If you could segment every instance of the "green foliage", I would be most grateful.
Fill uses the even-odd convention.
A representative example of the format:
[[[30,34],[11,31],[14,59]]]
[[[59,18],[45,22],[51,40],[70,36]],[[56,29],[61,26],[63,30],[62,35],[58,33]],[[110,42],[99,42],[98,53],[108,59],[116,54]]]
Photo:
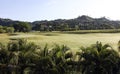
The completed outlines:
[[[81,72],[87,74],[117,74],[119,71],[118,65],[120,61],[119,59],[119,55],[116,51],[111,48],[111,46],[106,44],[107,45],[102,45],[101,43],[97,42],[96,44],[86,48],[82,47],[81,49],[82,51],[80,57],[80,61],[79,59],[80,66],[79,64]],[[116,69],[116,72],[113,70]]]
[[[83,30],[97,30],[112,29],[120,29],[120,24],[119,26],[120,21],[116,21],[110,20],[104,17],[98,18],[94,18],[84,15],[78,17],[77,18],[71,19],[60,19],[49,21],[46,20],[42,21],[26,22],[19,21],[15,21],[8,19],[0,19],[0,25],[7,26],[11,26],[12,23],[12,25],[15,29],[15,32],[27,32],[31,31],[31,29],[32,27],[32,30],[41,31],[68,31]]]
[[[31,25],[29,23],[25,22],[18,22],[18,23],[11,25],[15,28],[15,32],[27,32],[31,31]]]
[[[37,45],[31,42],[27,42],[27,40],[23,39],[17,39],[19,40],[14,40],[9,42],[6,46],[0,43],[0,73],[5,74],[10,74],[14,72],[16,74],[23,74],[26,72],[33,74],[119,74],[120,67],[120,60],[119,53],[114,50],[111,46],[107,44],[103,45],[101,42],[97,42],[97,43],[92,45],[88,47],[81,47],[79,51],[78,50],[74,56],[70,49],[67,46],[63,45],[62,46],[56,45],[51,49],[49,49],[47,45],[43,48],[41,48]]]
[[[50,21],[44,20],[46,21],[36,21],[32,23],[34,25],[33,30],[37,30],[44,31],[42,30],[46,31],[49,30],[49,26],[53,27],[50,29],[53,31],[69,31],[84,30],[97,30],[112,29],[119,29],[120,27],[119,23],[120,21],[112,21],[104,17],[100,18],[94,18],[84,15],[83,16],[79,16],[78,18],[66,20],[67,19],[59,19]]]
[[[14,28],[13,27],[1,26],[0,27],[0,33],[13,33],[14,32]]]
[[[14,32],[14,28],[12,27],[7,27],[6,32],[9,33],[13,33]]]
[[[120,53],[120,41],[118,41],[118,50]]]

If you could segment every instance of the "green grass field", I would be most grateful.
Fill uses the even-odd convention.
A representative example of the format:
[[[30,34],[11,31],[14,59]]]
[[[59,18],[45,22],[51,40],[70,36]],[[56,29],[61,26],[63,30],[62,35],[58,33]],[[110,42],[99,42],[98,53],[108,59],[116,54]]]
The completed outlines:
[[[88,46],[92,44],[95,44],[97,40],[98,41],[99,41],[103,43],[103,44],[107,43],[113,46],[113,48],[117,49],[117,44],[120,39],[120,33],[95,33],[81,34],[71,33],[55,32],[36,32],[32,33],[23,33],[7,34],[0,34],[0,42],[6,43],[7,42],[11,39],[24,38],[26,38],[28,41],[36,43],[36,44],[41,46],[42,47],[46,45],[44,44],[48,44],[49,47],[52,48],[54,44],[65,45],[66,45],[72,49],[79,49],[79,47],[84,46]]]

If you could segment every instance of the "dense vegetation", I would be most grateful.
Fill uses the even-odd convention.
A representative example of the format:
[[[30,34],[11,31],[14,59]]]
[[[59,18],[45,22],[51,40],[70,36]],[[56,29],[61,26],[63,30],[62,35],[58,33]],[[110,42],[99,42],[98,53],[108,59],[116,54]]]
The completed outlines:
[[[31,31],[31,25],[29,23],[25,22],[21,22],[17,23],[10,25],[15,28],[15,32],[27,32]]]
[[[0,26],[3,26],[5,28],[6,27],[10,27],[14,28],[13,32],[28,32],[32,30],[31,24],[29,22],[15,21],[8,19],[0,19]]]
[[[48,21],[46,20],[42,21],[26,22],[19,21],[15,21],[8,19],[0,19],[0,25],[7,26],[12,26],[16,29],[14,30],[20,32],[22,31],[23,32],[27,32],[32,30],[39,31],[66,31],[81,30],[95,30],[102,29],[100,30],[107,29],[120,29],[120,21],[116,21],[110,20],[104,17],[100,18],[94,18],[84,15],[82,16],[77,17],[79,18],[71,19],[67,19],[69,20],[64,19],[60,19]]]
[[[42,21],[36,21],[32,23],[33,25],[33,29],[36,30],[51,30],[49,31],[54,30],[52,31],[56,30],[55,31],[57,30],[64,31],[68,30],[66,31],[70,31],[73,30],[71,31],[76,30],[91,30],[106,29],[119,29],[120,27],[120,21],[113,21],[108,19],[104,17],[100,18],[92,18],[88,16],[82,15],[84,16],[79,16],[78,18],[66,20],[64,19],[59,19],[51,21],[46,21],[48,20]]]
[[[82,47],[75,53],[77,54],[73,54],[70,49],[66,46],[63,45],[63,46],[56,45],[51,49],[48,48],[47,45],[43,48],[40,48],[40,46],[33,44],[35,43],[28,42],[24,39],[17,39],[19,40],[14,40],[9,42],[7,45],[2,45],[4,44],[0,43],[0,74],[25,74],[23,73],[32,74],[120,74],[120,59],[119,52],[115,51],[111,46],[107,44],[103,45],[99,42],[88,47]],[[120,43],[119,41],[118,46]],[[118,47],[119,49],[119,46]]]
[[[14,28],[13,27],[1,26],[0,24],[0,33],[13,33],[14,32]]]

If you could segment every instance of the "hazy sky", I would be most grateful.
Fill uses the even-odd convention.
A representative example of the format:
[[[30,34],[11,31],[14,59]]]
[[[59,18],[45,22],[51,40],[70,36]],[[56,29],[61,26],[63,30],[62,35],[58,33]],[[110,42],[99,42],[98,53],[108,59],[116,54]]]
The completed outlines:
[[[106,16],[108,18],[115,20],[120,20],[120,0],[0,0],[0,17],[3,18],[9,18],[15,20],[30,21],[43,20],[47,20],[60,19],[58,18],[64,19],[68,19],[75,18],[82,15],[87,15],[96,18]]]

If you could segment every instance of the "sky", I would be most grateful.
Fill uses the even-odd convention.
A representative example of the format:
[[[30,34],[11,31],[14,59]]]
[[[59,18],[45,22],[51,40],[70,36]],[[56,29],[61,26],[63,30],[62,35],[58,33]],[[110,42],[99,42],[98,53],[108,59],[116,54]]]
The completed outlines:
[[[47,20],[64,19],[70,19],[75,18],[82,15],[87,15],[94,18],[106,17],[113,20],[120,20],[120,0],[0,0],[0,18],[8,18],[13,20],[28,21],[33,22],[31,21]]]

